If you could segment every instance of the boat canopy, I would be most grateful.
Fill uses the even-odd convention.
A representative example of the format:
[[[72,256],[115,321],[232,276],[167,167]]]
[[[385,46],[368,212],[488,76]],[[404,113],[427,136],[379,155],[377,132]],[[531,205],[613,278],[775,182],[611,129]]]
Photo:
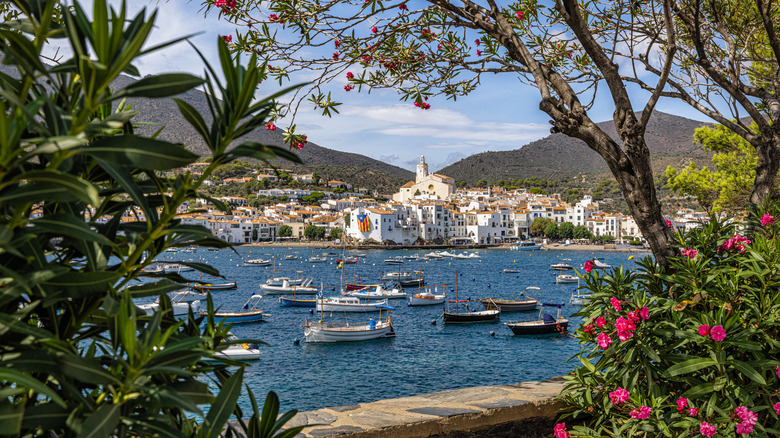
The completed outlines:
[[[565,303],[542,303],[542,306],[547,307],[554,307],[559,308],[559,309],[565,305]]]

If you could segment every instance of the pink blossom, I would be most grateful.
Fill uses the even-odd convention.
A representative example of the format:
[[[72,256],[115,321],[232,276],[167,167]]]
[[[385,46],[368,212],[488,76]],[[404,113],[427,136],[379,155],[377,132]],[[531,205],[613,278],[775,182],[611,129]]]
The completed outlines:
[[[274,131],[276,129],[276,125],[275,127],[274,123],[270,123],[265,124],[265,129],[267,130]]]
[[[378,31],[378,30],[376,26],[374,26],[371,28],[371,32],[373,33],[377,33]]]
[[[612,341],[611,337],[608,335],[604,333],[600,333],[597,337],[597,342],[600,348],[604,349],[608,348]]]
[[[224,7],[226,3],[226,0],[215,0],[214,3],[215,6],[218,7]]]
[[[406,3],[404,3],[399,6],[399,9],[404,11],[408,11],[408,5],[407,7]]]
[[[481,50],[476,50],[476,52],[477,56],[481,56],[482,54]]]
[[[589,260],[584,263],[584,270],[588,273],[590,273],[594,266],[592,261],[590,260]]]
[[[648,419],[653,409],[647,406],[642,406],[638,409],[634,409],[630,411],[630,415],[632,419],[638,419],[643,420]]]
[[[712,340],[717,341],[722,341],[724,340],[726,336],[726,332],[722,325],[718,325],[713,327],[710,329],[710,336]]]
[[[633,336],[633,332],[636,328],[635,324],[630,320],[623,317],[619,317],[616,322],[615,326],[617,330],[618,337],[621,341],[625,341]]]
[[[746,246],[751,244],[753,242],[749,239],[739,235],[735,235],[730,239],[726,240],[718,249],[718,252],[729,251],[732,249],[736,248],[740,253],[744,253],[746,249]]]
[[[295,147],[299,150],[303,149],[305,144],[307,143],[307,136],[302,136],[300,141],[295,141],[293,142],[293,146]]]
[[[735,413],[740,420],[744,423],[748,423],[754,425],[758,419],[758,415],[744,406],[740,406],[735,409]]]
[[[700,426],[700,433],[706,437],[710,437],[714,436],[717,432],[717,430],[715,426],[710,424],[705,421],[703,421]]]
[[[777,403],[773,405],[773,409],[774,409],[777,415],[780,415],[780,402]]]
[[[640,322],[639,311],[640,310],[636,310],[628,312],[627,313],[627,317],[631,322],[635,323]]]
[[[649,311],[646,305],[639,311],[640,317],[641,317],[643,321],[649,319]]]
[[[616,405],[621,404],[629,400],[630,393],[625,388],[619,387],[614,391],[609,393],[609,397],[612,404]]]
[[[554,432],[555,438],[568,438],[569,436],[565,423],[559,423],[554,426]]]
[[[337,52],[333,53],[332,58],[332,59],[337,60],[339,59],[339,54],[340,53]]]
[[[688,399],[681,396],[677,399],[676,403],[677,405],[677,409],[679,412],[683,412],[688,405]]]
[[[754,426],[754,424],[744,423],[745,422],[741,423],[738,423],[736,427],[736,432],[739,434],[746,435],[750,434],[753,430]]]
[[[523,16],[523,12],[519,11],[517,11],[516,14],[516,16],[518,20],[522,20],[524,19]]]
[[[704,324],[703,324],[699,326],[698,330],[698,334],[702,336],[706,336],[709,335],[710,329],[708,325]]]
[[[667,227],[672,228],[673,228],[672,223],[670,220],[666,219],[665,218],[665,223]]]
[[[583,330],[585,333],[592,334],[592,333],[594,330],[594,328],[592,324],[588,324],[584,326]]]
[[[687,257],[691,259],[693,259],[697,256],[698,252],[696,249],[690,248],[688,248],[680,252],[682,255]]]
[[[692,407],[688,409],[688,413],[689,415],[694,417],[698,415],[699,409],[699,408]]]
[[[476,39],[474,42],[476,46],[479,46],[481,42],[480,39]]]
[[[597,326],[600,328],[603,328],[606,324],[607,323],[606,319],[600,316],[598,317],[597,317],[595,321]],[[780,373],[779,376],[780,378]]]
[[[275,14],[270,14],[269,16],[269,20],[273,22],[278,20],[278,16]]]
[[[354,87],[352,84],[348,84],[344,86],[344,90],[348,92],[355,88]]]
[[[620,312],[621,310],[621,301],[616,298],[614,296],[610,298],[610,302],[616,312]]]
[[[780,377],[780,366],[776,366],[775,369],[776,375],[779,379]]]
[[[774,220],[774,216],[772,216],[767,213],[765,213],[762,217],[760,221],[762,226],[772,225]]]
[[[222,36],[222,38],[226,44],[230,44],[232,41],[232,36],[230,35],[224,35],[226,36]]]
[[[352,80],[354,78],[354,74],[352,72],[348,72],[346,73],[346,77],[348,80]]]

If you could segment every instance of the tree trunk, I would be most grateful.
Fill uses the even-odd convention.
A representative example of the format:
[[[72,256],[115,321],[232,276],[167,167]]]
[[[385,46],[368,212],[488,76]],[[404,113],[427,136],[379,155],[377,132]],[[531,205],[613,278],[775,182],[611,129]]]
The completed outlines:
[[[758,158],[756,166],[756,174],[750,198],[751,208],[754,211],[762,206],[771,196],[775,185],[775,181],[780,165],[780,135],[774,135],[771,140],[755,147]]]

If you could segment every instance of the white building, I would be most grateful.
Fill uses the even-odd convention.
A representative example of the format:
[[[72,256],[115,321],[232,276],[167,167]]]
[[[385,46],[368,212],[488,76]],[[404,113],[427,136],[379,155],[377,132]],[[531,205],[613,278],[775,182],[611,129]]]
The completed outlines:
[[[393,200],[402,203],[411,200],[419,191],[419,195],[431,195],[430,198],[434,197],[440,199],[445,199],[455,193],[455,183],[453,178],[438,174],[429,174],[427,162],[426,164],[423,156],[421,156],[420,162],[417,166],[416,179],[414,182],[409,182],[400,188],[400,192],[393,194]]]

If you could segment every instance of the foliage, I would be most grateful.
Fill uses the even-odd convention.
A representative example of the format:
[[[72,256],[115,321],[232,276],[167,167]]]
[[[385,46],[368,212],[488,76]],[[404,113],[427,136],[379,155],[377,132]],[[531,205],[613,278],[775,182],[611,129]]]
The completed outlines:
[[[586,226],[582,225],[578,225],[580,226],[575,226],[573,232],[573,237],[576,239],[589,239],[591,235],[591,233]]]
[[[558,228],[558,234],[561,239],[570,239],[574,238],[574,225],[568,222],[563,222]]]
[[[304,232],[304,237],[310,240],[320,239],[324,238],[325,234],[325,228],[319,227],[312,224],[305,227]]]
[[[668,167],[665,173],[668,179],[668,184],[671,189],[681,194],[695,197],[704,210],[716,212],[742,210],[747,209],[755,175],[758,159],[755,149],[748,141],[722,125],[711,127],[703,127],[696,130],[694,139],[704,151],[713,153],[712,160],[715,170],[711,171],[706,167],[699,167],[693,162],[680,169]],[[756,132],[757,126],[753,123],[751,130]],[[775,183],[774,191],[776,196],[777,188]]]
[[[558,239],[559,237],[559,228],[557,224],[553,222],[554,223],[550,223],[546,228],[545,226],[544,233],[545,237],[552,239]]]
[[[636,270],[617,268],[603,275],[595,271],[583,277],[591,297],[577,314],[584,319],[576,334],[583,348],[578,358],[582,365],[570,375],[562,397],[574,411],[569,414],[578,419],[586,417],[584,426],[573,427],[572,436],[696,436],[714,426],[720,436],[733,437],[752,428],[752,436],[777,436],[780,432],[780,341],[780,247],[775,243],[780,229],[774,217],[780,217],[780,209],[774,204],[765,216],[752,217],[750,224],[757,232],[748,238],[738,237],[741,228],[730,222],[721,222],[714,216],[700,229],[676,235],[683,255],[672,260],[672,271],[664,271],[649,258],[642,260]]]
[[[277,430],[291,414],[277,422],[255,408],[248,425],[236,403],[242,389],[243,365],[214,355],[234,343],[251,342],[227,340],[229,327],[190,312],[185,320],[175,321],[166,292],[180,289],[184,279],[175,274],[155,275],[141,271],[167,248],[188,245],[227,247],[204,227],[181,224],[176,211],[190,200],[209,197],[199,192],[204,181],[223,165],[244,157],[267,160],[281,157],[298,160],[290,151],[245,142],[228,151],[227,146],[264,123],[273,104],[272,98],[253,100],[261,68],[253,55],[244,67],[238,58],[234,62],[224,43],[218,40],[224,86],[216,80],[217,73],[208,65],[207,80],[180,73],[147,76],[115,91],[109,85],[122,73],[140,76],[133,63],[139,56],[166,47],[145,45],[157,13],[128,16],[124,3],[118,11],[97,0],[90,15],[77,3],[64,9],[56,2],[13,1],[19,20],[5,21],[0,28],[4,64],[14,66],[20,79],[0,73],[0,286],[0,413],[0,434],[20,436],[217,436],[226,427],[251,435],[259,430]],[[184,102],[178,102],[180,110],[209,145],[213,159],[198,178],[186,171],[165,177],[167,171],[182,168],[198,157],[177,144],[134,134],[134,112],[121,101],[129,97],[166,98],[204,84],[212,97],[211,124]],[[70,48],[55,67],[43,63],[41,53],[47,40],[61,37]],[[160,310],[151,315],[140,315],[132,299],[159,295]],[[186,263],[204,273],[218,275],[214,268],[200,263]],[[284,436],[294,436],[301,428],[292,428]],[[242,421],[227,424],[232,414]]]
[[[284,237],[284,238],[288,237],[292,237],[293,232],[292,228],[288,225],[283,225],[279,227],[278,234],[279,237]]]
[[[343,230],[340,228],[334,228],[330,230],[329,237],[333,240],[341,239],[343,235]]]
[[[537,217],[532,221],[531,226],[531,233],[536,235],[543,234],[549,225],[554,224],[552,220],[547,218]]]

